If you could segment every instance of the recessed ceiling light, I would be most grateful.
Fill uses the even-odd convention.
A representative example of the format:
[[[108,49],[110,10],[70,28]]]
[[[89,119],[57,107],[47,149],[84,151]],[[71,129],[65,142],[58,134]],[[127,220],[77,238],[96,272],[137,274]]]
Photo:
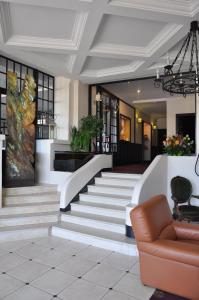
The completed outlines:
[[[137,94],[140,94],[141,92],[141,90],[139,89],[137,89]]]

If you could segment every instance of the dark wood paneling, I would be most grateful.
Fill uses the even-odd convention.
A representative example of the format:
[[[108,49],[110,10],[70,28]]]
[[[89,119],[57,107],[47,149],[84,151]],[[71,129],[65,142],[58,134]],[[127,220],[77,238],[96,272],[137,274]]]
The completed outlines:
[[[118,146],[118,152],[116,153],[114,153],[114,165],[125,165],[129,164],[138,163],[142,162],[142,146],[141,144],[137,144],[125,141],[120,141]]]

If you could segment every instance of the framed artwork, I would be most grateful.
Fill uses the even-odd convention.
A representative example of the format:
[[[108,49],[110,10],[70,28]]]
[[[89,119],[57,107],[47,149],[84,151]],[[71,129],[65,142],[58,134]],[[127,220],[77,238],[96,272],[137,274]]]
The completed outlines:
[[[26,75],[23,87],[21,91],[19,91],[17,78],[17,74],[9,71],[7,73],[8,78],[7,91],[7,101],[6,105],[7,119],[7,125],[8,135],[6,141],[6,163],[5,186],[8,187],[27,186],[34,185],[35,175],[35,125],[36,111],[35,92],[36,84],[32,75]]]
[[[128,117],[121,114],[120,115],[119,121],[120,127],[120,140],[129,141],[130,143],[131,139],[131,119]]]

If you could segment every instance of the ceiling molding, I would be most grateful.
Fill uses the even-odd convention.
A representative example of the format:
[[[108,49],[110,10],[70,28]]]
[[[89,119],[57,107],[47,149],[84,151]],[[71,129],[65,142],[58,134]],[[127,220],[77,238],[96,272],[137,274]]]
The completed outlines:
[[[81,40],[83,35],[84,31],[88,16],[88,13],[86,12],[80,12],[82,13],[78,13],[75,19],[75,21],[72,33],[71,39],[76,46],[76,49],[79,49]]]
[[[100,70],[88,70],[81,73],[81,76],[86,77],[94,77],[92,76],[99,78],[103,77],[116,75],[121,74],[126,74],[134,72],[145,62],[143,61],[136,61],[128,65],[116,67],[108,68]]]
[[[145,10],[153,11],[161,13],[166,13],[184,16],[191,16],[191,3],[190,3],[185,0],[180,1],[170,0],[158,1],[160,0],[131,0],[130,2],[126,0],[111,0],[110,4],[108,5],[123,7],[138,9]]]
[[[5,43],[10,37],[12,33],[12,23],[11,19],[9,3],[7,2],[0,2],[0,24],[3,36],[3,42]]]
[[[19,35],[12,35],[11,38],[9,38],[5,44],[8,46],[26,47],[39,48],[46,48],[62,50],[78,50],[77,46],[76,45],[73,40],[67,39],[59,39],[51,38],[35,37]]]
[[[49,72],[53,72],[57,75],[64,74],[71,78],[80,79],[85,82],[99,82],[112,81],[150,76],[155,74],[154,69],[159,68],[161,73],[163,71],[161,67],[165,65],[165,53],[169,52],[172,60],[178,42],[183,39],[189,29],[190,20],[198,19],[199,15],[199,0],[84,0],[0,0],[0,41],[1,49],[7,50],[7,53],[16,53],[20,60],[23,56],[32,63],[38,66],[38,64],[45,67],[49,66]],[[44,37],[33,36],[31,27],[36,25],[30,21],[30,29],[27,28],[26,35],[13,34],[12,26],[12,20],[15,16],[10,13],[10,8],[9,4],[18,5],[18,14],[14,21],[21,26],[25,23],[19,21],[26,20],[22,9],[20,13],[20,5],[30,5],[30,9],[39,10],[41,6],[45,8],[45,22],[55,22],[55,32],[51,33],[47,26]],[[130,23],[127,22],[125,27],[127,38],[121,45],[122,40],[117,32],[119,28],[121,20],[127,20],[124,18],[129,18],[136,21],[137,19],[141,22],[135,23],[136,29],[133,37],[131,33]],[[139,31],[139,24],[148,20],[147,28],[152,34],[154,26],[150,25],[150,21],[157,22],[162,29],[156,34],[154,30],[154,37],[148,44],[148,38],[147,33],[141,35]],[[72,18],[63,23],[56,11],[56,18],[51,20],[49,16],[54,8],[61,10],[69,10],[73,12]],[[102,66],[100,60],[95,66],[95,71],[90,67],[86,68],[86,61],[91,56],[95,58],[102,57]],[[106,15],[116,16],[116,22],[114,26],[103,19]],[[97,43],[101,30],[107,30],[107,43],[102,35],[102,43]],[[65,29],[67,25],[71,27],[70,36],[66,39]],[[106,60],[110,58],[113,60],[111,67],[107,67]],[[60,31],[63,33],[63,37],[57,39],[55,34]],[[109,43],[110,40],[116,41],[116,43]],[[52,52],[52,56],[48,55],[44,55]],[[44,23],[40,22],[38,28]],[[131,46],[132,40],[136,42]],[[48,16],[48,9],[50,13]]]
[[[67,71],[70,73],[72,73],[73,66],[75,62],[76,59],[76,55],[70,55],[67,61]]]
[[[182,24],[167,24],[160,32],[150,43],[147,47],[147,56],[149,57],[151,56],[161,47],[177,33],[183,26]]]

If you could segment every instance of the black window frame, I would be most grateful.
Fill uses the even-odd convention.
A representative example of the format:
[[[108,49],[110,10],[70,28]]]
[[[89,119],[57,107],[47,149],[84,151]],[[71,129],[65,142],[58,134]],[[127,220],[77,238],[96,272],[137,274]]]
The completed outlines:
[[[34,78],[36,85],[36,93],[35,97],[36,103],[36,116],[35,120],[36,130],[36,139],[50,139],[49,125],[48,124],[50,119],[54,119],[54,94],[55,80],[54,76],[53,76],[35,68],[10,58],[0,54],[0,94],[7,95],[7,71],[17,72],[17,74],[19,91],[21,91],[23,84],[24,79],[26,74],[31,74]],[[2,118],[2,107],[7,104],[2,102],[2,97],[0,97],[0,134],[4,134],[7,135],[6,118]],[[42,97],[40,98],[38,97],[39,93],[39,87],[42,87],[42,91],[46,90],[47,90],[47,97],[44,98],[44,93],[42,92]],[[39,79],[41,73],[43,80],[42,84],[39,84]],[[38,110],[39,100],[42,104],[42,110]],[[48,105],[46,110],[44,110],[44,104]],[[44,81],[47,77],[47,86]]]

